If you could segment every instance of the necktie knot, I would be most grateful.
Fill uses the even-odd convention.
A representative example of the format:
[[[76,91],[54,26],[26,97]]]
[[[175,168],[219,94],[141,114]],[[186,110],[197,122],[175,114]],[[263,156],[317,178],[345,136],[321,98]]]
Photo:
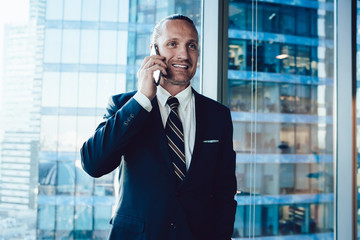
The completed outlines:
[[[178,109],[179,103],[178,99],[175,97],[170,96],[167,101],[167,103],[169,106],[171,110],[175,110],[176,111]]]

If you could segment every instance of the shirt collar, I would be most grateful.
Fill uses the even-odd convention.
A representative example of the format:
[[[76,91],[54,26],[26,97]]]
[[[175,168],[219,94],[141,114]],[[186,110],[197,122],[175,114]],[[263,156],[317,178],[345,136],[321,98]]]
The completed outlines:
[[[178,100],[180,104],[179,107],[181,110],[186,110],[186,108],[191,99],[192,95],[192,89],[190,84],[188,87],[173,97],[176,97]],[[165,107],[168,99],[171,95],[171,94],[162,87],[159,85],[157,88],[157,98],[162,107]]]

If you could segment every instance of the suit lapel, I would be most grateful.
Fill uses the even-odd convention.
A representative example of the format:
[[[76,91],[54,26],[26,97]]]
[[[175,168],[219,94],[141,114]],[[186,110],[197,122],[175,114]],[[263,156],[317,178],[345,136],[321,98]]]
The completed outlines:
[[[202,141],[203,138],[206,125],[203,123],[206,123],[206,110],[205,110],[203,102],[199,94],[194,90],[193,89],[193,93],[195,98],[195,109],[196,125],[195,140],[193,152],[189,169],[184,180],[180,186],[184,185],[187,181],[188,182],[192,175],[196,175],[198,173],[194,172],[194,171],[199,168],[197,167],[201,158],[200,159],[199,155],[201,151]]]

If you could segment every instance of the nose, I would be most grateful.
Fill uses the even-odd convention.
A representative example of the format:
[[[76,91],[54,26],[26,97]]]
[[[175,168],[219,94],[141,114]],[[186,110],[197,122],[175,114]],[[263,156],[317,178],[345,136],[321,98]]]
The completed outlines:
[[[177,55],[177,59],[185,60],[189,59],[189,50],[187,46],[185,45],[180,45],[178,48]]]

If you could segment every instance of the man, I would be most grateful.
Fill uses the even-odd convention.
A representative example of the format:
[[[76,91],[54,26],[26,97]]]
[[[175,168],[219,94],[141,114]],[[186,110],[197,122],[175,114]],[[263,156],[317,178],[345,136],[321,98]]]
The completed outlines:
[[[93,177],[98,177],[111,172],[119,166],[119,200],[116,212],[110,222],[112,226],[109,239],[132,240],[200,240],[204,239],[229,240],[232,234],[236,205],[234,198],[236,190],[235,165],[235,154],[232,143],[232,122],[228,108],[199,94],[191,88],[190,81],[195,74],[198,58],[198,34],[192,20],[182,15],[172,15],[162,20],[154,29],[151,48],[158,46],[159,55],[153,55],[145,58],[138,72],[139,87],[137,92],[116,95],[111,98],[107,110],[106,121],[100,124],[91,138],[85,142],[81,150],[82,163],[85,171]],[[155,86],[153,73],[158,70],[163,71],[159,86]]]

